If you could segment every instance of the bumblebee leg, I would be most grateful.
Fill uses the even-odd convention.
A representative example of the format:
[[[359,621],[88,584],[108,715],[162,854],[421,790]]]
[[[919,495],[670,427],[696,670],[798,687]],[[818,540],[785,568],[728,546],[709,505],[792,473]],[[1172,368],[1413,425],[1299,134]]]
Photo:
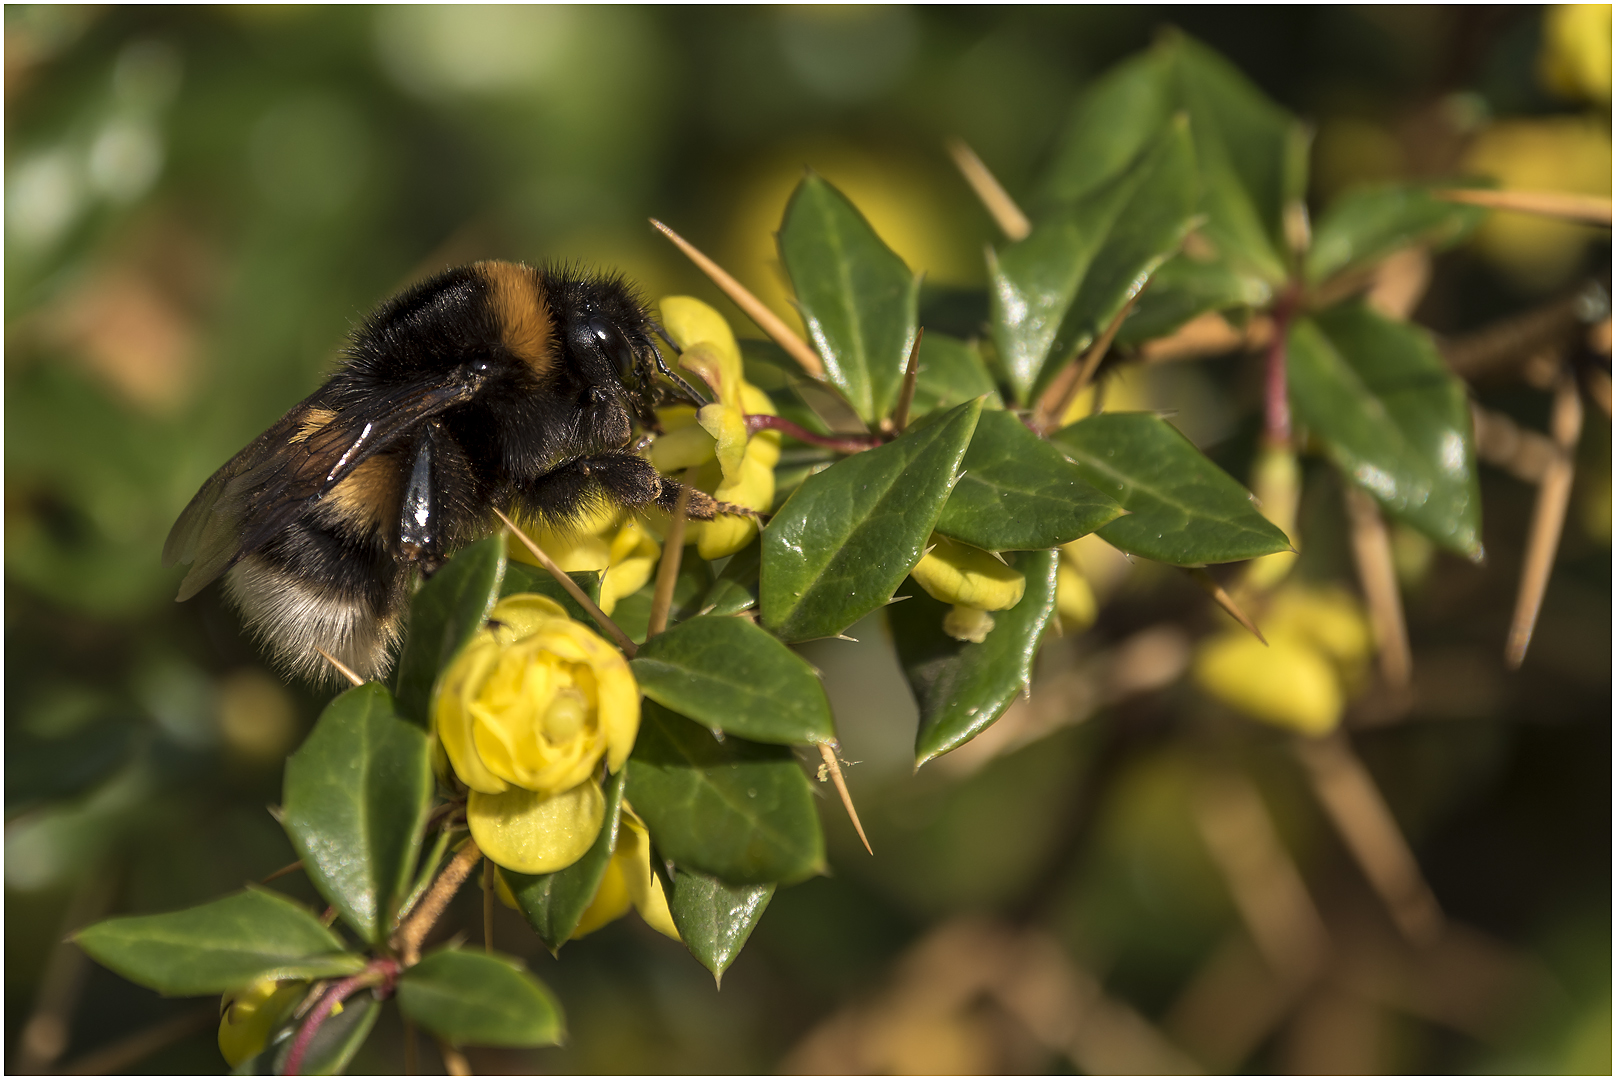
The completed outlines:
[[[399,550],[404,559],[419,566],[424,576],[433,574],[443,563],[443,542],[434,463],[435,443],[441,435],[437,421],[431,421],[423,428],[400,505]]]
[[[647,460],[625,450],[576,460],[529,483],[516,493],[516,500],[524,510],[555,524],[576,520],[592,504],[603,498],[612,503],[637,510],[655,505],[672,512],[681,486],[678,481],[662,477]],[[699,520],[711,520],[719,504],[704,492],[692,490],[687,510],[688,517]]]

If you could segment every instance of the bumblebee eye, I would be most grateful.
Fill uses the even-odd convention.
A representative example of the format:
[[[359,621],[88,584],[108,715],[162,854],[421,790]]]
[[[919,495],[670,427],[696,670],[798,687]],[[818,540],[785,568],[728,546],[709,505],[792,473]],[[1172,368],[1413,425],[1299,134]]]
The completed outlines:
[[[639,382],[639,374],[635,354],[629,343],[619,329],[610,322],[596,318],[589,321],[588,330],[597,345],[613,365],[620,379],[627,388],[635,389]]]

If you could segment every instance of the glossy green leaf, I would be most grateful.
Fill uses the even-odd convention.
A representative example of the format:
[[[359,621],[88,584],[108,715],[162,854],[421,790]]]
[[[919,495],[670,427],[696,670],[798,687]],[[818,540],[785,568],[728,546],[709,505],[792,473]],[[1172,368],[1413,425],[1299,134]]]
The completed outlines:
[[[574,864],[560,871],[543,875],[525,875],[503,868],[499,869],[527,921],[553,954],[571,937],[585,911],[593,899],[605,874],[617,841],[621,818],[621,803],[626,780],[626,769],[609,776],[605,785],[606,812],[599,834],[590,849]]]
[[[507,564],[504,578],[499,591],[500,598],[519,593],[536,593],[547,597],[561,604],[572,618],[598,631],[592,617],[546,569],[511,559]],[[568,576],[598,605],[603,574],[599,571],[569,572]]]
[[[713,578],[710,564],[698,557],[695,549],[692,545],[684,550],[675,584],[670,611],[670,621],[676,621],[683,612],[690,611],[712,586]],[[641,590],[619,600],[611,614],[612,619],[635,643],[643,643],[646,639],[656,582],[654,573],[652,578]]]
[[[394,686],[399,714],[425,726],[428,721],[431,690],[439,672],[481,626],[498,597],[506,565],[505,537],[498,533],[465,547],[423,584],[411,602],[409,626],[398,663]]]
[[[1013,566],[1026,576],[1026,592],[1012,609],[992,613],[996,624],[981,644],[957,641],[943,632],[942,624],[950,606],[930,598],[917,584],[910,590],[911,598],[887,611],[899,659],[921,712],[916,742],[916,766],[964,744],[996,722],[1030,683],[1034,658],[1055,604],[1056,551],[1022,552],[1011,557]]]
[[[283,824],[306,872],[320,893],[365,940],[380,944],[392,932],[394,918],[409,889],[434,790],[427,737],[420,727],[398,717],[385,687],[372,682],[343,693],[325,709],[311,734],[285,764]]]
[[[761,563],[761,538],[754,538],[745,548],[733,555],[700,601],[694,614],[709,614],[719,616],[734,615],[755,607],[757,603]]]
[[[763,531],[760,597],[763,625],[788,643],[839,634],[859,618],[886,603],[918,559],[954,484],[983,404],[978,399],[957,407],[934,422],[911,430],[889,444],[849,457],[805,480]]]
[[[1062,545],[1093,531],[1123,514],[1123,507],[1085,482],[1080,469],[1010,412],[984,410],[961,465],[963,475],[951,494],[934,530],[988,551],[1031,550]]]
[[[323,1022],[305,1050],[298,1073],[305,1076],[342,1075],[369,1035],[381,1013],[382,1006],[369,991],[362,991],[346,999],[341,1013],[329,1017]],[[296,1035],[282,1040],[268,1051],[273,1057],[273,1073],[284,1076],[285,1064]]]
[[[305,979],[347,976],[364,969],[365,957],[344,951],[344,942],[307,910],[285,896],[258,887],[222,899],[178,912],[159,915],[120,917],[97,923],[74,935],[73,940],[96,961],[133,982],[170,996],[219,994],[262,978]]]
[[[515,1048],[559,1045],[564,1035],[561,1007],[547,988],[513,958],[480,952],[445,949],[429,954],[402,975],[396,988],[400,1009],[408,1019],[452,1044]]]
[[[1167,422],[1147,413],[1101,413],[1058,431],[1051,439],[1077,463],[1091,484],[1123,505],[1130,513],[1098,530],[1099,535],[1123,552],[1175,565],[1190,566],[1247,559],[1289,549],[1289,539],[1259,513],[1249,493]]]
[[[776,638],[745,618],[698,616],[648,640],[630,664],[644,696],[710,728],[757,741],[789,745],[825,742],[836,737],[828,698],[818,676],[804,660]]]
[[[729,885],[714,877],[682,868],[675,868],[670,879],[665,866],[657,868],[667,894],[670,913],[676,928],[690,952],[711,972],[720,986],[723,974],[739,954],[772,898],[776,888],[775,884]]]
[[[1155,273],[1135,307],[1121,327],[1116,341],[1119,346],[1137,346],[1171,333],[1192,319],[1207,312],[1259,308],[1271,300],[1272,292],[1268,286],[1236,271],[1218,259],[1195,257],[1181,253],[1166,261]]]
[[[911,405],[910,417],[919,417],[940,408],[952,407],[985,395],[987,408],[1002,408],[1003,404],[993,378],[976,345],[929,329],[922,335],[915,390]]]
[[[824,846],[813,793],[794,754],[788,748],[757,743],[731,735],[719,740],[703,726],[649,701],[644,704],[639,738],[628,764],[627,798],[646,823],[658,851],[673,862],[738,885],[801,880],[824,869]]]
[[[1060,365],[1097,338],[1154,269],[1178,249],[1195,218],[1197,190],[1195,157],[1187,125],[1181,121],[1169,125],[1130,169],[1036,222],[1031,235],[989,257],[992,329],[1001,369],[1018,401],[1025,404]]]
[[[1336,199],[1316,224],[1306,262],[1306,278],[1315,285],[1339,273],[1371,264],[1399,249],[1418,243],[1444,248],[1462,239],[1483,221],[1485,210],[1435,198],[1426,187],[1410,185],[1383,185],[1353,190]]]
[[[1290,330],[1287,368],[1294,415],[1320,441],[1339,468],[1376,497],[1387,509],[1446,548],[1473,559],[1481,559],[1480,520],[1481,509],[1470,415],[1464,385],[1443,363],[1427,333],[1410,325],[1388,320],[1356,302],[1295,322]]]
[[[1296,119],[1274,104],[1221,56],[1183,34],[1165,33],[1151,51],[1119,64],[1094,83],[1079,102],[1041,187],[1039,206],[1052,209],[1084,197],[1118,176],[1177,114],[1188,116],[1201,178],[1200,210],[1208,216],[1202,233],[1226,265],[1248,279],[1248,288],[1267,289],[1286,279],[1283,206],[1305,194],[1307,135]]]
[[[892,410],[917,328],[918,279],[882,241],[855,207],[826,180],[810,172],[799,184],[789,201],[779,235],[781,256],[814,347],[824,362],[827,381],[841,390],[860,417],[871,424]]]

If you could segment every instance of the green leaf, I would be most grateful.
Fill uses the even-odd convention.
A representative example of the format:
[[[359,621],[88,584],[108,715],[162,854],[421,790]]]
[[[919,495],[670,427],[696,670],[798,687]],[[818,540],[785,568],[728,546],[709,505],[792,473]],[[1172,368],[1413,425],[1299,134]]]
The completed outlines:
[[[1285,203],[1301,198],[1305,190],[1306,131],[1292,116],[1274,104],[1220,55],[1183,34],[1167,33],[1151,51],[1120,64],[1094,83],[1079,101],[1042,184],[1039,205],[1045,209],[1065,205],[1089,195],[1120,174],[1177,113],[1188,115],[1201,179],[1200,210],[1208,216],[1202,233],[1228,266],[1248,280],[1247,288],[1264,292],[1287,277],[1283,220]]]
[[[546,875],[525,875],[503,868],[499,869],[526,919],[553,954],[571,937],[585,911],[594,898],[607,869],[617,841],[621,817],[621,803],[627,775],[626,768],[608,777],[604,788],[606,812],[600,831],[591,847],[577,862],[562,870]]]
[[[499,595],[506,564],[504,534],[496,534],[465,547],[423,584],[411,603],[409,626],[399,660],[394,684],[399,714],[422,725],[428,724],[431,690],[439,672],[481,626]]]
[[[1157,271],[1120,329],[1116,341],[1119,346],[1135,347],[1169,334],[1204,312],[1261,307],[1271,299],[1271,290],[1265,285],[1237,272],[1221,261],[1181,253],[1166,261]]]
[[[851,202],[824,179],[810,172],[799,184],[789,201],[778,237],[782,259],[814,347],[824,362],[827,381],[842,391],[860,417],[870,424],[887,414],[893,406],[917,329],[918,279],[882,241]]]
[[[364,969],[365,957],[344,951],[343,941],[300,905],[286,897],[264,889],[253,888],[223,899],[170,914],[113,918],[90,926],[72,937],[94,960],[133,982],[170,996],[219,994],[262,978],[307,979],[347,976]]]
[[[921,416],[940,408],[952,407],[985,395],[988,408],[1002,408],[1003,404],[992,376],[976,344],[927,329],[922,337],[915,389],[910,412],[911,417]]]
[[[791,745],[832,741],[835,733],[828,697],[813,667],[774,637],[745,618],[698,616],[648,640],[630,665],[645,696],[709,728],[761,742]]]
[[[1401,248],[1421,242],[1443,248],[1463,239],[1485,218],[1485,210],[1435,198],[1425,186],[1395,184],[1356,189],[1335,200],[1317,223],[1306,260],[1306,278],[1310,284],[1318,284],[1337,274],[1373,263]]]
[[[988,551],[1029,550],[1054,547],[1084,536],[1124,513],[1121,506],[1089,485],[1077,466],[1008,411],[984,410],[961,465],[963,472],[934,528],[937,532]]]
[[[755,537],[746,547],[732,556],[713,584],[702,597],[696,613],[723,616],[734,615],[755,607],[757,602],[761,564],[761,540]]]
[[[536,593],[547,597],[561,604],[572,618],[593,629],[599,630],[592,617],[546,569],[511,559],[507,564],[504,579],[499,591],[500,598],[519,593]],[[598,605],[603,575],[601,571],[569,572],[569,577]]]
[[[1066,361],[1097,338],[1154,269],[1176,252],[1194,221],[1197,192],[1195,157],[1187,125],[1177,121],[1152,143],[1132,168],[1037,222],[1029,236],[989,257],[993,338],[1003,372],[1018,402],[1023,403]]]
[[[628,764],[627,798],[646,823],[658,851],[677,864],[713,875],[736,885],[799,880],[824,870],[823,839],[810,785],[793,753],[787,748],[756,743],[732,735],[718,740],[703,726],[649,701],[644,704],[639,738]]]
[[[1294,322],[1289,333],[1287,371],[1295,416],[1323,443],[1331,460],[1393,513],[1446,548],[1478,561],[1483,556],[1480,535],[1481,507],[1470,416],[1464,385],[1444,364],[1427,334],[1408,324],[1387,320],[1355,302]]]
[[[1057,432],[1051,439],[1076,462],[1090,483],[1122,504],[1131,513],[1097,530],[1100,536],[1124,552],[1175,565],[1190,566],[1247,559],[1289,549],[1289,539],[1258,512],[1249,493],[1168,423],[1148,413],[1104,413],[1084,419]]]
[[[720,986],[723,974],[739,954],[773,896],[775,884],[747,885],[729,885],[712,876],[681,868],[675,868],[670,879],[664,867],[657,867],[666,892],[671,916],[680,936],[694,957],[711,972]]]
[[[342,1075],[365,1041],[383,1010],[380,1003],[368,990],[354,995],[344,1001],[342,1012],[326,1019],[310,1041],[299,1068],[299,1075]],[[274,1059],[273,1073],[284,1076],[286,1061],[296,1036],[282,1040],[272,1048]]]
[[[887,613],[898,655],[921,712],[916,742],[916,766],[964,744],[998,720],[1030,682],[1034,658],[1054,607],[1057,551],[1023,552],[1012,557],[1012,565],[1027,577],[1026,593],[1012,609],[992,613],[996,624],[981,644],[957,641],[943,632],[942,624],[950,606],[930,598],[917,584],[910,599],[891,608]]]
[[[398,1002],[405,1016],[423,1028],[457,1046],[470,1045],[519,1048],[559,1045],[564,1036],[561,1008],[548,989],[513,958],[479,952],[442,949],[427,956],[404,973],[397,986]]]
[[[422,840],[434,789],[427,736],[419,727],[397,716],[390,696],[381,684],[371,683],[345,691],[325,709],[311,734],[286,763],[284,786],[284,825],[311,881],[321,894],[366,941],[381,944],[391,933],[395,916],[408,891]]]
[[[958,474],[959,467],[983,406],[980,398],[951,410],[933,423],[911,429],[891,443],[852,456],[805,480],[762,532],[761,612],[764,626],[787,642],[835,635],[887,601],[919,558]]]
[[[687,547],[683,553],[670,607],[670,622],[677,621],[679,614],[691,609],[702,596],[711,588],[713,580],[710,564],[698,557],[694,547]],[[646,638],[656,582],[654,573],[652,579],[639,591],[619,600],[611,614],[613,620],[635,643],[643,643]]]

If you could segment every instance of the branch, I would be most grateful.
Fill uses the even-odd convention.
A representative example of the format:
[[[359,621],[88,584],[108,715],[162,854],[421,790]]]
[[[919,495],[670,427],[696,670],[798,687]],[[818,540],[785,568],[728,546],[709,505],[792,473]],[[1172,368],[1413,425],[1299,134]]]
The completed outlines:
[[[879,437],[872,435],[856,435],[822,436],[812,432],[782,417],[766,414],[746,414],[746,421],[749,436],[763,430],[776,430],[805,443],[834,450],[841,453],[851,454],[874,448],[880,444]]]
[[[494,512],[513,534],[569,594],[581,605],[629,658],[635,657],[637,646],[616,623],[612,621],[569,575],[565,572],[521,529],[503,513],[496,508]]]
[[[406,967],[413,966],[419,959],[421,944],[453,897],[464,883],[482,854],[475,841],[469,838],[406,921],[394,935],[392,945]]]

